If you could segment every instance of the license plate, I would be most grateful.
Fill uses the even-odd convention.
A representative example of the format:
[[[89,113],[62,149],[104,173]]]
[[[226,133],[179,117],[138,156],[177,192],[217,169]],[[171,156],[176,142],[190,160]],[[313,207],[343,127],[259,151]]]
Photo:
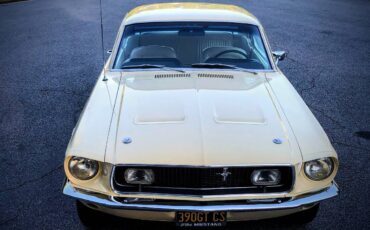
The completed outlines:
[[[224,226],[226,225],[227,217],[227,212],[223,211],[215,212],[186,212],[180,211],[182,212],[176,212],[176,225],[180,227],[219,227]]]

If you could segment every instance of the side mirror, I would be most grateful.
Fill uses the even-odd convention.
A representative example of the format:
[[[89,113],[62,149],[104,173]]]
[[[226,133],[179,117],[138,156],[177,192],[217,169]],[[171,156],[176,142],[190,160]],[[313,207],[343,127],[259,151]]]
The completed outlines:
[[[277,65],[279,61],[280,61],[284,60],[287,56],[287,52],[285,51],[273,51],[272,53],[275,60],[275,64]]]

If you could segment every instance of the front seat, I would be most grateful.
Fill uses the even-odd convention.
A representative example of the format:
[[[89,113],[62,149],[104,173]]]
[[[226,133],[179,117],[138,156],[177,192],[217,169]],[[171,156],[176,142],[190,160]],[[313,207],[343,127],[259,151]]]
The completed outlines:
[[[177,56],[175,51],[172,47],[156,45],[149,45],[147,46],[140,46],[133,49],[131,53],[129,58],[131,59],[146,58],[173,58],[177,59]]]

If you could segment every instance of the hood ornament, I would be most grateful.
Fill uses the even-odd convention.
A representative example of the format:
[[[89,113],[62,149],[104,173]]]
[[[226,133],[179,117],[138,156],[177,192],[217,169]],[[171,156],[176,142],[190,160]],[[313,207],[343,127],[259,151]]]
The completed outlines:
[[[228,171],[228,168],[223,168],[223,172],[221,173],[216,173],[216,175],[219,175],[223,177],[223,182],[226,182],[228,176],[232,174],[232,173]]]
[[[129,137],[125,137],[124,139],[123,137],[122,143],[126,144],[130,144],[132,141],[133,140]]]

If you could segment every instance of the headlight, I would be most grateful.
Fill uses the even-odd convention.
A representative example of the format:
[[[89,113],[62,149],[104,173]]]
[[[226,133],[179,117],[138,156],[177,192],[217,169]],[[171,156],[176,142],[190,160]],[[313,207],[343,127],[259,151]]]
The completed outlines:
[[[316,181],[323,180],[329,177],[333,171],[334,166],[333,161],[331,158],[322,158],[315,160],[309,161],[304,164],[304,170],[307,177],[311,179]]]
[[[97,174],[99,167],[99,165],[97,161],[84,158],[80,157],[72,157],[69,162],[69,170],[72,175],[76,178],[80,180],[88,180],[92,178]]]
[[[138,169],[129,168],[128,170],[127,168],[124,174],[125,180],[128,184],[152,184],[154,181],[154,175],[153,170],[149,169]]]
[[[281,174],[279,170],[275,169],[261,169],[257,170],[254,170],[251,175],[251,180],[254,185],[263,185],[267,186],[271,185],[275,185],[279,183],[281,179]]]

